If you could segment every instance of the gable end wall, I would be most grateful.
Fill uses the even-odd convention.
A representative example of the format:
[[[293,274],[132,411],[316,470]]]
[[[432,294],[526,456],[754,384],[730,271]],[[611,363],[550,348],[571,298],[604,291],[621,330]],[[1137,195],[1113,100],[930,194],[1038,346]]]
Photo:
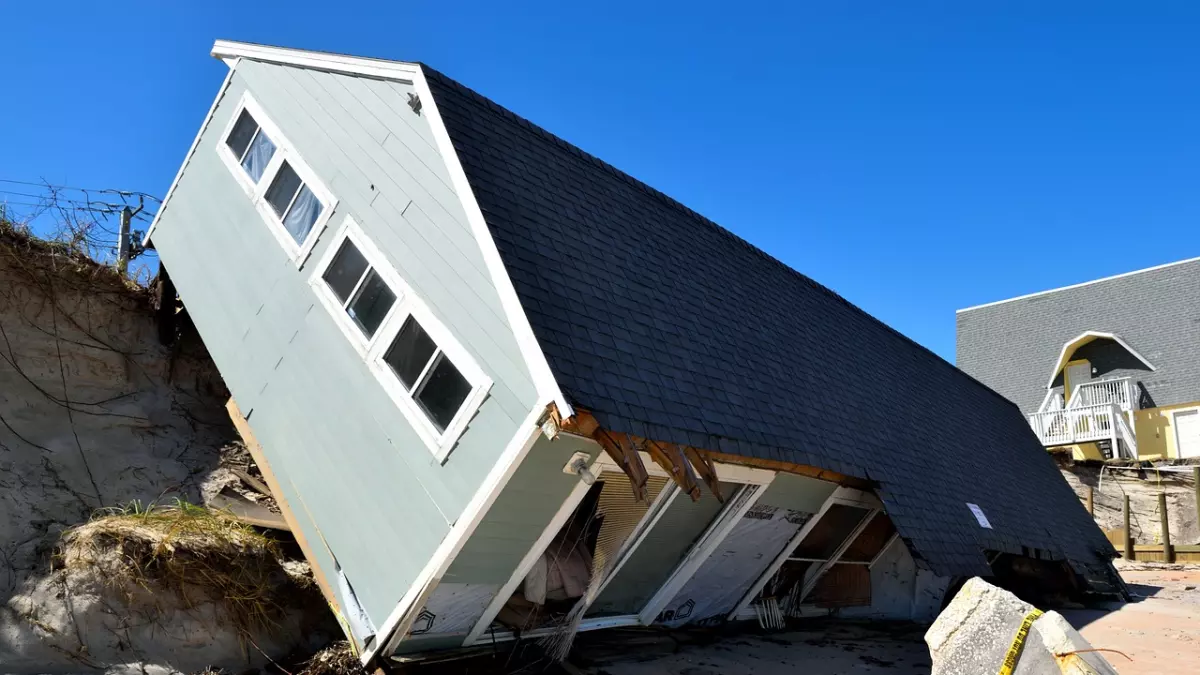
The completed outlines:
[[[242,60],[237,67],[153,232],[153,242],[177,286],[184,303],[233,394],[249,421],[328,575],[335,569],[322,541],[333,551],[377,627],[381,626],[461,514],[538,398],[533,383],[427,123],[406,104],[411,85]],[[308,281],[346,215],[352,217],[494,382],[488,396],[444,464],[438,464],[315,295]],[[340,202],[307,263],[300,270],[287,256],[215,150],[244,91],[251,95]]]

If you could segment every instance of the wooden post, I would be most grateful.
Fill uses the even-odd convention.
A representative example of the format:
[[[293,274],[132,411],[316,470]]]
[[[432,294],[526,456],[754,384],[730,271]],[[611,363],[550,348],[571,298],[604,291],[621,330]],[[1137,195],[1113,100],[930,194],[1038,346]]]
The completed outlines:
[[[1131,530],[1130,501],[1128,494],[1123,495],[1123,513],[1124,535],[1124,559],[1129,560],[1134,560],[1134,550],[1133,539]]]
[[[1088,512],[1094,517],[1094,488],[1091,486],[1087,486],[1086,504]]]
[[[1167,501],[1165,492],[1160,492],[1159,497],[1159,506],[1161,522],[1163,552],[1164,558],[1164,562],[1170,563],[1174,563],[1174,552],[1171,546],[1167,508]]]
[[[1193,476],[1195,495],[1195,506],[1197,517],[1197,526],[1200,527],[1200,466],[1193,467]]]

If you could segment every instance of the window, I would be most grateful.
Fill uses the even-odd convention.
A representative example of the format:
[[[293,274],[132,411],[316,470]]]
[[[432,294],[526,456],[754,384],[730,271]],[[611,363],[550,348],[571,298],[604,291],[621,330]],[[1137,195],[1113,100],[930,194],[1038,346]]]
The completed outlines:
[[[350,240],[346,239],[322,277],[328,287],[341,302],[344,310],[367,339],[372,338],[395,301],[397,297],[375,270],[371,268],[362,254]]]
[[[255,121],[248,110],[243,109],[225,143],[238,159],[238,163],[255,183],[259,182],[267,166],[275,152],[275,146],[268,136]]]
[[[485,397],[492,383],[465,350],[414,294],[353,220],[348,217],[333,238],[310,281],[315,292],[347,338],[435,456],[444,461]]]
[[[265,198],[297,245],[302,244],[310,233],[322,210],[322,205],[312,192],[303,182],[289,163],[284,161],[267,191]]]
[[[337,203],[251,96],[247,92],[240,101],[223,136],[224,141],[217,146],[218,152],[248,196],[274,236],[297,265],[303,264]]]
[[[454,418],[472,390],[469,382],[439,348],[415,319],[409,315],[384,357],[385,361],[439,431],[444,431]]]

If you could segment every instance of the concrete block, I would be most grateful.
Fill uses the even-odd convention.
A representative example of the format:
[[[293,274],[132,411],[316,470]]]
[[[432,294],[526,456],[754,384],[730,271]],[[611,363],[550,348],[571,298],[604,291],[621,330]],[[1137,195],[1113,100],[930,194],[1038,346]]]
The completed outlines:
[[[975,675],[999,673],[1006,656],[1026,616],[1036,608],[977,577],[967,582],[926,633],[925,639],[931,653],[932,675]],[[1081,651],[1092,649],[1091,645],[1056,612],[1050,611],[1033,621],[1012,675],[1116,675],[1116,670],[1098,653]]]

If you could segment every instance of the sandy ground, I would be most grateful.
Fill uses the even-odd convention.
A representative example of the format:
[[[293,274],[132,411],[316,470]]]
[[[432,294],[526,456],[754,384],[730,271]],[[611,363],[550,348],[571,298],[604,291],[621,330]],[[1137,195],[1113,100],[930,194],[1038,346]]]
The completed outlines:
[[[921,627],[908,625],[827,623],[814,623],[794,631],[764,635],[747,634],[704,637],[647,638],[644,633],[629,633],[625,638],[615,634],[599,642],[583,639],[571,661],[581,672],[597,675],[782,675],[800,672],[811,675],[886,673],[890,675],[929,673],[930,663]],[[1104,609],[1065,610],[1061,612],[1097,648],[1117,650],[1130,658],[1111,653],[1105,655],[1122,675],[1167,675],[1200,673],[1200,566],[1128,565],[1121,572],[1138,600],[1131,603],[1115,603]]]
[[[1110,662],[1124,675],[1168,675],[1200,672],[1200,566],[1171,566],[1151,564],[1122,565],[1121,573],[1133,593],[1141,597],[1136,602],[1113,606],[1108,610],[1069,610],[1061,612],[1096,648],[1113,649],[1128,655],[1131,661],[1115,654],[1106,654]]]
[[[726,675],[775,674],[836,675],[844,673],[885,673],[889,675],[914,675],[930,673],[930,660],[922,638],[924,627],[911,624],[815,622],[795,630],[767,635],[734,635],[682,644],[668,640],[649,645],[635,638],[627,641],[613,635],[601,645],[590,644],[586,639],[573,654],[572,663],[582,672],[597,675]]]

